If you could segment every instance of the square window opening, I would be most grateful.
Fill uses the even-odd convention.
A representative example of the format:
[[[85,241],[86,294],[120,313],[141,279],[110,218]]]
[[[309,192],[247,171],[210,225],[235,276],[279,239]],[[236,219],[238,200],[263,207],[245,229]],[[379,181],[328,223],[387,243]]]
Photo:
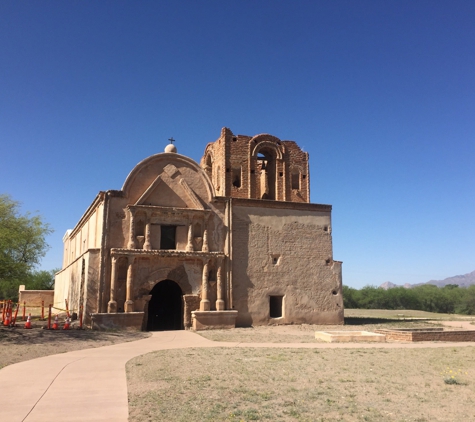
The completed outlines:
[[[160,249],[165,250],[175,250],[176,248],[176,230],[177,226],[173,225],[163,225],[161,226]]]

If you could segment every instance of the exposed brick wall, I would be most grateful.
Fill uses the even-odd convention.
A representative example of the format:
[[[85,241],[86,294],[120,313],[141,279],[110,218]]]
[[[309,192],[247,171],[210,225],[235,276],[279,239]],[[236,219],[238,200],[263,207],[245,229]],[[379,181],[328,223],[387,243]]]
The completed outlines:
[[[220,137],[214,142],[207,145],[205,152],[201,161],[201,165],[208,173],[216,190],[217,195],[238,198],[263,199],[264,173],[266,173],[269,181],[270,199],[282,201],[303,202],[310,202],[308,153],[302,151],[300,147],[293,141],[283,141],[271,135],[263,134],[252,137],[244,135],[234,135],[228,128],[223,128]],[[292,189],[292,172],[297,172],[299,179],[299,189]],[[263,170],[263,162],[256,157],[261,153],[268,157],[267,170]],[[237,173],[240,173],[240,186],[233,185]]]
[[[387,330],[381,329],[383,330],[375,330],[376,333],[385,334],[387,340],[394,341],[406,341],[410,342],[427,341],[443,341],[456,342],[475,341],[475,330],[455,331],[448,330],[446,331],[433,330],[429,331],[409,331]]]

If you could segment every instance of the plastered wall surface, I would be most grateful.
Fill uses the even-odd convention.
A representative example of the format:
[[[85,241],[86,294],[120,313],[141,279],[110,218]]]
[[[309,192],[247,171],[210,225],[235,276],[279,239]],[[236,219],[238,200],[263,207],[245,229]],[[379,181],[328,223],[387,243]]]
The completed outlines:
[[[54,290],[19,290],[19,303],[22,304],[26,302],[26,308],[33,307],[38,307],[42,306],[42,301],[44,302],[44,306],[47,307],[51,304],[53,304],[54,298]]]
[[[233,208],[233,297],[234,309],[239,310],[237,324],[245,326],[273,323],[342,323],[343,309],[341,286],[341,264],[333,260],[329,213],[292,210],[267,209],[254,207],[241,207],[235,204]],[[283,318],[271,319],[269,313],[269,296],[283,296]]]

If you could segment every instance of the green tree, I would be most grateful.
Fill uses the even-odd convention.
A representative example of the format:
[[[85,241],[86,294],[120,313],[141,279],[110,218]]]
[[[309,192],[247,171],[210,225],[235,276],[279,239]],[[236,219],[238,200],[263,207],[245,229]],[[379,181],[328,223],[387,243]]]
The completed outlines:
[[[24,284],[27,290],[54,290],[55,274],[61,269],[57,268],[49,271],[44,270],[36,271],[31,272],[27,277]]]
[[[45,254],[49,247],[44,238],[53,231],[50,227],[40,216],[27,213],[23,215],[19,211],[20,204],[16,201],[12,200],[9,195],[2,194],[0,197],[0,299],[13,299],[17,297],[19,284],[25,284],[35,268]]]
[[[460,303],[457,308],[457,311],[461,313],[471,315],[475,315],[475,285],[471,285],[468,287],[459,290],[463,291],[463,295],[460,300]]]
[[[351,287],[344,285],[343,286],[343,294],[344,308],[354,309],[359,308],[358,297],[358,290],[355,289]]]

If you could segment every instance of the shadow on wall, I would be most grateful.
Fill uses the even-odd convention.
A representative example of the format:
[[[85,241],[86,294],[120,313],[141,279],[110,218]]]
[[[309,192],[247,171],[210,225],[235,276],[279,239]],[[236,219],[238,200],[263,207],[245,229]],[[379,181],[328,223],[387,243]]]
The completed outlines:
[[[249,242],[250,220],[245,220],[235,215],[233,217],[233,262],[231,263],[233,275],[233,309],[238,310],[238,315],[236,321],[236,327],[247,327],[252,326],[253,320],[249,310],[248,302],[249,300],[249,292],[255,287],[249,278],[247,271],[249,264],[248,248]]]

